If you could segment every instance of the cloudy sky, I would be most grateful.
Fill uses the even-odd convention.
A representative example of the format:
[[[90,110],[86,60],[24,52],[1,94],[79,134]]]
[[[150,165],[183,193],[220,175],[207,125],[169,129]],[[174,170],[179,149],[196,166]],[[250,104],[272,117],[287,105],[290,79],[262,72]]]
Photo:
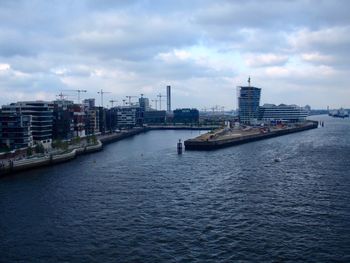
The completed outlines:
[[[236,86],[246,84],[249,74],[254,85],[262,88],[261,103],[283,103],[304,105],[309,104],[314,108],[337,107],[350,107],[349,71],[350,67],[350,0],[297,0],[283,1],[271,0],[221,1],[199,0],[124,0],[49,0],[0,0],[0,103],[4,104],[15,101],[41,99],[52,100],[63,90],[85,89],[89,91],[81,97],[98,97],[97,91],[101,89],[111,92],[105,95],[105,106],[112,99],[121,101],[128,95],[138,96],[142,93],[154,100],[158,93],[165,95],[165,85],[172,85],[173,107],[187,107],[208,108],[219,105],[229,109],[236,108]],[[74,92],[62,91],[73,96]]]

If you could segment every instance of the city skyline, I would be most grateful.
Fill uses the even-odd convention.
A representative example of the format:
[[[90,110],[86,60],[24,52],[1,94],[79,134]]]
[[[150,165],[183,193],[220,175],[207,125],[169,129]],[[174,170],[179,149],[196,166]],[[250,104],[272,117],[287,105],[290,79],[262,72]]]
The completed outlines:
[[[169,2],[155,1],[85,1],[69,3],[65,1],[52,3],[39,1],[5,1],[0,4],[0,15],[2,22],[0,29],[0,77],[1,105],[23,100],[54,100],[61,90],[72,89],[85,89],[90,93],[82,94],[81,99],[92,97],[99,101],[98,91],[102,89],[111,93],[105,95],[105,103],[111,99],[123,99],[127,96],[144,94],[151,100],[161,93],[165,96],[167,84],[172,86],[172,108],[193,107],[200,109],[218,104],[228,109],[237,109],[236,86],[245,85],[249,74],[252,78],[252,85],[263,89],[261,103],[309,105],[313,108],[349,108],[350,90],[347,83],[347,73],[349,66],[350,22],[346,11],[350,4],[345,1],[265,1],[266,9],[261,9],[261,1],[217,1],[213,3],[209,1],[173,1]],[[166,110],[166,101],[161,104]]]

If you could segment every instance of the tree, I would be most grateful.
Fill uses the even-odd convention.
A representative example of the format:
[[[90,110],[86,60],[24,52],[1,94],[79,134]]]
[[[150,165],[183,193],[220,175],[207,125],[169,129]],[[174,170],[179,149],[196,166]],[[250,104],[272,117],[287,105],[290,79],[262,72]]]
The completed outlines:
[[[91,139],[92,139],[93,144],[97,144],[97,139],[95,135],[93,135]]]
[[[44,153],[45,151],[45,149],[42,143],[37,143],[35,149],[36,153]]]
[[[28,147],[26,152],[27,156],[31,156],[33,153],[32,148],[30,147]]]

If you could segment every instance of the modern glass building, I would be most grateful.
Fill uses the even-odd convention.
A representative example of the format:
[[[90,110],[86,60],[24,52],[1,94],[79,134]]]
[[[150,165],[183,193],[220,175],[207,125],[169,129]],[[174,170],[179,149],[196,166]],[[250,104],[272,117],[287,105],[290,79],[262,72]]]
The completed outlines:
[[[276,121],[293,122],[297,122],[304,121],[308,115],[308,112],[306,108],[300,107],[296,105],[289,105],[281,104],[277,106],[273,104],[264,104],[264,105],[260,107],[259,111],[260,119],[264,121]]]
[[[2,106],[2,112],[5,114],[13,113],[17,113],[23,115],[30,115],[32,119],[30,128],[34,141],[40,142],[46,147],[50,147],[52,139],[53,121],[53,110],[54,106],[52,102],[40,101],[22,101],[24,102],[10,103],[12,104]]]
[[[173,117],[173,122],[176,123],[182,123],[186,124],[191,123],[198,123],[199,121],[199,112],[197,109],[193,108],[193,109],[188,108],[184,108],[182,109],[177,109],[173,111],[174,116]]]
[[[259,117],[259,109],[260,99],[261,89],[256,87],[253,87],[249,85],[250,86],[239,86],[238,89],[238,109],[239,119],[241,123],[250,124],[256,122]]]
[[[0,142],[1,146],[6,145],[10,150],[23,148],[33,146],[33,141],[32,134],[30,128],[32,119],[30,115],[24,115],[19,113],[13,112],[0,112]]]

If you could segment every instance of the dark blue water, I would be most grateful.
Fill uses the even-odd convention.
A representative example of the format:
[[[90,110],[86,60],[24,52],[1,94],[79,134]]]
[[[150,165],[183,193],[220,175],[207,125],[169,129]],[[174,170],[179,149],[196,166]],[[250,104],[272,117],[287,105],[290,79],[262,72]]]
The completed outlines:
[[[181,157],[176,154],[176,140],[197,136],[199,132],[183,131],[153,131],[107,146],[103,152],[81,157],[71,162],[0,179],[0,262],[234,262],[238,261],[263,262],[350,262],[350,120],[332,119],[328,117],[315,117],[325,120],[325,127],[313,130],[210,152],[185,152]],[[283,159],[278,164],[272,160],[276,157]]]

